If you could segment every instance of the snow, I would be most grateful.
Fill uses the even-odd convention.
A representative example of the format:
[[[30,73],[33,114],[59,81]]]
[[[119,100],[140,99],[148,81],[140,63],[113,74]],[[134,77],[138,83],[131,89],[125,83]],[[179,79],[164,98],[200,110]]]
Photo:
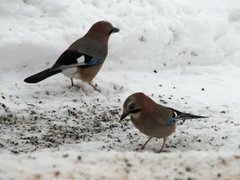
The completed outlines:
[[[240,162],[240,121],[238,117],[240,107],[240,81],[240,3],[236,0],[214,0],[210,2],[206,0],[170,0],[146,1],[114,0],[97,1],[91,0],[51,0],[10,0],[6,1],[0,0],[0,61],[1,65],[0,78],[0,177],[6,179],[15,179],[20,177],[24,179],[83,178],[133,179],[148,178],[181,179],[185,178],[200,179],[236,179],[240,178],[239,166]],[[25,84],[23,79],[52,65],[58,57],[72,42],[86,33],[90,26],[98,20],[108,20],[121,31],[112,35],[109,41],[109,53],[103,68],[94,80],[102,92],[98,93],[89,86],[77,80],[75,82],[81,88],[70,88],[70,80],[61,74],[56,75],[38,84]],[[154,154],[160,147],[162,140],[152,140],[144,150],[140,152],[139,147],[148,138],[136,129],[129,120],[119,121],[124,100],[131,94],[139,91],[143,92],[158,102],[185,112],[209,116],[209,119],[190,120],[178,125],[176,132],[168,138],[166,146],[167,153]]]
[[[32,153],[31,155],[23,154],[17,156],[13,156],[8,154],[0,158],[4,161],[0,162],[2,171],[7,179],[15,178],[13,172],[17,173],[23,179],[87,179],[91,176],[91,179],[172,179],[171,176],[177,177],[180,179],[198,179],[199,177],[209,179],[233,179],[239,175],[238,169],[236,168],[239,164],[239,160],[240,156],[235,155],[233,156],[223,153],[214,153],[210,158],[208,154],[195,152],[187,153],[162,154],[160,155],[147,152],[143,153],[124,152],[124,153],[111,152],[105,153],[101,152],[97,155],[90,153],[81,153],[69,151],[68,153],[55,152],[53,155],[46,152],[42,152]],[[25,166],[11,166],[16,163],[25,164]],[[185,158],[194,159],[194,162],[186,162]],[[203,171],[208,168],[215,170],[213,171]],[[202,159],[206,159],[206,161],[202,161]]]

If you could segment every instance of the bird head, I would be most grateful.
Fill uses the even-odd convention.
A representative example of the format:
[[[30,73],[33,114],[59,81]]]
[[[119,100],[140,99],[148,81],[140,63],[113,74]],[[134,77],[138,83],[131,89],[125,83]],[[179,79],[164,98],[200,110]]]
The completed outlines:
[[[119,29],[115,27],[110,23],[107,21],[99,21],[94,24],[92,26],[89,30],[87,34],[94,34],[98,36],[103,36],[108,38],[112,33],[116,33],[120,31]]]
[[[123,114],[121,116],[120,120],[122,120],[128,116],[129,115],[131,115],[136,116],[140,114],[144,107],[143,106],[142,100],[143,100],[145,96],[146,95],[140,92],[138,93],[136,93],[129,96],[125,101],[123,105]]]

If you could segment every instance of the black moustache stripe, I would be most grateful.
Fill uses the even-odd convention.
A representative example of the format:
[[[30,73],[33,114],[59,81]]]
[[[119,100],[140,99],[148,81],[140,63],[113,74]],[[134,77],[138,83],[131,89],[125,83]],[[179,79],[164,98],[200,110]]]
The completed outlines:
[[[141,109],[136,109],[129,112],[132,114],[137,113],[141,111]]]

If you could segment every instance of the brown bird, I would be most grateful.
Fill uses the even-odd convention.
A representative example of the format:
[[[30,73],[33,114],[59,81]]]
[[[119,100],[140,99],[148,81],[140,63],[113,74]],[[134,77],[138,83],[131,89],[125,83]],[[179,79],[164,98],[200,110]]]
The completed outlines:
[[[172,108],[166,107],[156,103],[150,98],[143,93],[139,92],[131,95],[125,100],[123,107],[123,113],[120,119],[123,119],[130,115],[130,119],[133,123],[141,132],[150,137],[144,144],[141,149],[144,149],[148,142],[154,137],[159,138],[163,138],[163,144],[158,152],[162,152],[168,136],[169,136],[175,131],[176,127],[176,122],[180,120],[191,119],[204,118],[208,118],[204,116],[199,116],[181,112]]]
[[[81,38],[72,43],[68,49],[64,51],[62,55],[58,59],[52,67],[42,71],[27,78],[24,81],[28,83],[37,83],[49,77],[61,72],[66,76],[70,78],[72,86],[74,87],[73,78],[79,79],[87,83],[92,86],[95,90],[99,91],[92,83],[93,78],[95,77],[101,68],[107,56],[108,50],[108,42],[109,38],[112,33],[119,32],[119,29],[115,27],[110,23],[106,21],[99,21],[93,25],[85,35]]]

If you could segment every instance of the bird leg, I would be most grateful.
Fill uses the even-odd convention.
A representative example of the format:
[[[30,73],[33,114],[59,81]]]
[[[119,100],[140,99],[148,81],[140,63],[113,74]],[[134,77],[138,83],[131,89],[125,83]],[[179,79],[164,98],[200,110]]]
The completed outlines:
[[[143,145],[141,148],[142,149],[144,149],[147,144],[152,138],[151,136]]]
[[[99,92],[100,93],[102,92],[100,90],[96,88],[97,87],[93,85],[92,82],[87,83],[92,87],[93,87],[93,89]]]
[[[163,139],[163,143],[161,147],[161,148],[157,153],[163,152],[163,149],[167,139],[167,137],[164,137]]]
[[[74,86],[75,86],[73,80],[73,78],[70,78],[71,82],[71,85]]]
[[[69,88],[74,87],[80,88],[80,86],[74,84],[73,79],[74,78],[70,78],[71,82],[71,87]]]

